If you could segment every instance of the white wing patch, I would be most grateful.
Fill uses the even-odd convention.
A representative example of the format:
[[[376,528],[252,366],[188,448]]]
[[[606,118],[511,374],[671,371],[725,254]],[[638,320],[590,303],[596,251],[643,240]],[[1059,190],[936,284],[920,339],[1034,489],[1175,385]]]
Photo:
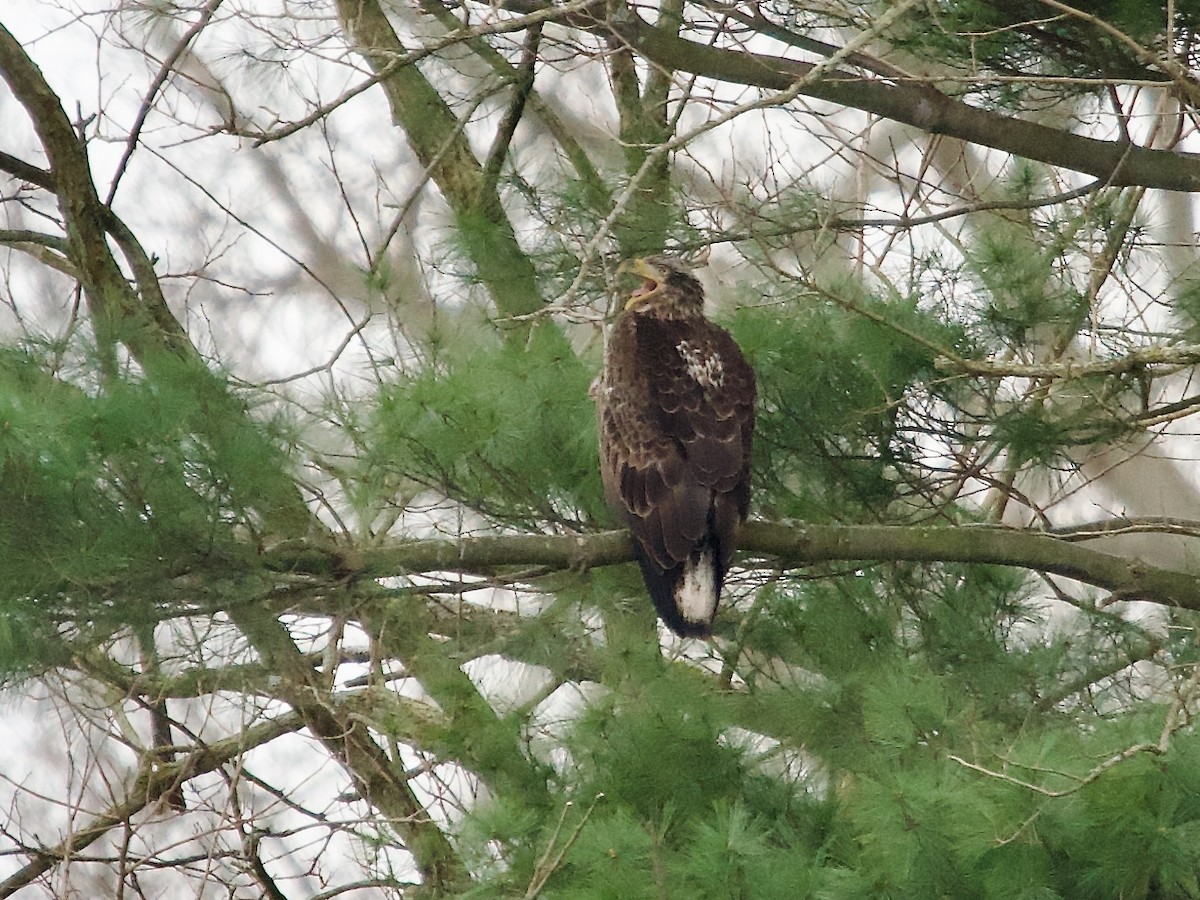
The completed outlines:
[[[701,385],[705,389],[722,387],[724,380],[724,370],[720,356],[714,353],[708,352],[707,348],[699,346],[687,340],[682,340],[677,344],[676,349],[685,363],[687,374]]]

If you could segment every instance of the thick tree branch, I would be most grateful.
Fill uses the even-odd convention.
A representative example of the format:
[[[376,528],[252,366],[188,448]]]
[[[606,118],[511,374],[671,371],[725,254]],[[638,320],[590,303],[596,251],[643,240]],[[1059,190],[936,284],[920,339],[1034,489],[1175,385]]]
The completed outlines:
[[[971,106],[951,98],[928,85],[867,78],[845,71],[832,73],[803,87],[802,95],[861,110],[922,129],[1093,176],[1113,186],[1141,185],[1145,187],[1188,192],[1200,191],[1200,155],[1152,149],[1130,144],[1096,139]],[[774,56],[719,48],[678,37],[668,28],[653,26],[626,5],[609,20],[608,26],[641,55],[656,65],[726,82],[783,91],[808,75],[814,65]]]
[[[8,246],[27,254],[42,264],[74,279],[78,279],[78,273],[67,257],[68,250],[66,241],[62,237],[28,230],[18,230],[0,229],[0,244]]]
[[[503,319],[510,319],[538,311],[543,305],[532,264],[520,246],[494,185],[490,185],[453,110],[415,65],[394,65],[408,53],[377,0],[339,0],[336,7],[351,41],[381,81],[396,125],[401,127],[410,148],[431,177],[455,215],[468,254]],[[511,329],[510,339],[524,342],[531,326],[525,323]]]
[[[1064,379],[1122,375],[1155,367],[1193,366],[1200,362],[1200,345],[1181,344],[1169,346],[1148,346],[1133,349],[1121,357],[1059,362],[1028,363],[941,357],[935,360],[935,365],[940,371],[991,378],[1014,377],[1037,379]]]
[[[531,90],[527,102],[530,108],[566,156],[580,181],[588,190],[598,208],[604,207],[610,199],[608,190],[587,153],[573,132],[571,123],[562,121],[549,103],[543,99],[537,90]],[[470,50],[501,76],[510,79],[517,77],[517,69],[485,40],[479,33],[463,40]],[[462,32],[464,25],[438,0],[418,0],[421,10],[436,19],[452,34]]]
[[[54,191],[49,185],[52,178],[49,172],[8,153],[0,151],[0,170],[8,172],[20,180]]]
[[[122,272],[105,245],[104,210],[93,183],[86,152],[59,100],[31,59],[9,31],[0,24],[0,75],[27,113],[50,163],[66,234],[69,257],[78,270],[81,283],[90,302],[96,333],[103,344],[124,339],[136,355],[143,347],[137,333],[142,325],[131,313],[130,293]],[[132,320],[119,327],[127,316]]]
[[[386,817],[413,856],[426,884],[434,891],[445,891],[467,878],[461,859],[437,824],[431,820],[396,760],[391,760],[369,732],[365,723],[331,702],[321,675],[298,649],[286,629],[271,613],[255,608],[233,610],[229,614],[260,655],[264,663],[283,676],[277,693],[300,714],[309,730],[342,765],[363,797]]]
[[[1137,560],[1098,551],[1047,533],[991,527],[949,527],[851,525],[788,525],[754,521],[743,526],[738,545],[744,556],[771,559],[772,564],[790,568],[833,561],[899,561],[972,563],[1012,566],[1067,577],[1114,592],[1120,599],[1149,601],[1200,611],[1200,576],[1156,567]],[[458,541],[422,540],[363,550],[359,561],[362,576],[379,577],[430,571],[453,571],[483,575],[514,568],[534,568],[549,571],[591,568],[633,561],[632,545],[627,531],[611,531],[584,535],[523,535],[464,538]],[[327,572],[335,562],[321,551],[299,547],[279,547],[268,558],[271,565],[294,571]]]
[[[0,156],[1,166],[55,194],[66,236],[66,254],[87,300],[93,329],[104,353],[105,377],[117,378],[115,344],[122,343],[150,378],[190,385],[203,411],[188,424],[210,441],[220,456],[245,453],[246,447],[265,443],[256,424],[250,421],[240,400],[229,393],[226,383],[212,372],[168,307],[149,257],[131,232],[100,199],[92,176],[86,145],[76,132],[61,103],[35,63],[7,29],[0,25],[0,74],[28,116],[50,164],[46,172],[9,155]],[[239,504],[260,514],[268,533],[294,537],[318,528],[280,456],[278,468],[263,472],[255,483],[245,478],[233,487]],[[111,232],[133,270],[139,290],[132,289],[108,243]],[[272,451],[263,447],[265,459]]]
[[[975,563],[1012,566],[1064,576],[1114,592],[1125,600],[1141,599],[1189,609],[1200,609],[1200,576],[1158,568],[1133,559],[1105,553],[1038,532],[991,527],[854,526],[787,526],[757,522],[748,524],[739,543],[749,555],[766,554],[789,566],[828,561],[898,561]]]

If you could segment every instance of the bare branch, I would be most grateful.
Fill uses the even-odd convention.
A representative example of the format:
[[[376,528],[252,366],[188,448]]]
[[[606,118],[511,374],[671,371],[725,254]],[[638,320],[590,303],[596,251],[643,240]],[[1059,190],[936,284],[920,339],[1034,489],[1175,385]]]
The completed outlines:
[[[516,71],[513,86],[513,95],[483,165],[483,178],[485,189],[496,191],[501,170],[508,155],[512,140],[534,86],[535,70],[542,33],[541,23],[536,23],[529,28],[523,49],[521,61]]]
[[[1191,105],[1200,107],[1200,84],[1193,79],[1185,68],[1170,58],[1163,59],[1147,50],[1143,45],[1108,22],[1077,8],[1055,0],[1041,0],[1046,6],[1086,22],[1113,37],[1134,55],[1141,64],[1157,69],[1171,79]]]
[[[143,99],[134,122],[126,138],[125,148],[116,168],[104,205],[111,207],[120,183],[131,158],[137,147],[143,127],[153,107],[154,101],[173,70],[175,64],[195,39],[209,24],[224,0],[211,0],[202,10],[198,19],[180,38],[171,52],[162,62]]]
[[[404,841],[428,885],[442,891],[464,879],[463,863],[450,843],[416,796],[398,760],[390,760],[363,723],[331,703],[320,675],[296,646],[286,628],[271,614],[259,608],[240,608],[229,613],[269,667],[276,669],[284,677],[278,692],[300,715],[308,728],[343,766],[364,798],[382,812]]]
[[[157,760],[148,760],[138,771],[123,800],[94,818],[91,823],[73,832],[57,845],[36,850],[32,860],[0,884],[0,898],[11,896],[37,879],[59,862],[75,855],[83,848],[95,842],[114,828],[128,822],[136,813],[166,796],[187,780],[219,768],[251,748],[267,743],[282,735],[295,731],[304,724],[298,715],[288,714],[248,729],[227,739],[194,751],[170,764]]]

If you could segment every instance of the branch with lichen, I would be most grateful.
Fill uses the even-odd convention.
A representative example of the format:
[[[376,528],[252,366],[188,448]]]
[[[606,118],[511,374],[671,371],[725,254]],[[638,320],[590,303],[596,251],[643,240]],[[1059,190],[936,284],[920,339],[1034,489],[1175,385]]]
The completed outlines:
[[[1168,346],[1149,346],[1132,349],[1126,354],[1106,359],[1067,360],[1062,362],[1023,363],[1000,360],[973,360],[943,356],[935,360],[935,367],[944,372],[991,378],[1011,377],[1067,380],[1077,378],[1104,376],[1117,376],[1156,368],[1190,366],[1200,363],[1200,345],[1183,344]]]
[[[745,524],[739,534],[739,545],[745,565],[761,559],[774,568],[792,568],[837,561],[874,562],[952,562],[1010,566],[1066,577],[1110,591],[1120,600],[1142,600],[1200,611],[1200,576],[1156,566],[1090,548],[1066,535],[988,526],[944,526],[785,524],[758,521]],[[627,530],[586,534],[478,536],[451,540],[404,541],[335,556],[321,549],[301,544],[282,544],[265,556],[271,568],[324,575],[336,571],[374,578],[435,571],[490,576],[516,569],[539,573],[630,563],[635,556]]]

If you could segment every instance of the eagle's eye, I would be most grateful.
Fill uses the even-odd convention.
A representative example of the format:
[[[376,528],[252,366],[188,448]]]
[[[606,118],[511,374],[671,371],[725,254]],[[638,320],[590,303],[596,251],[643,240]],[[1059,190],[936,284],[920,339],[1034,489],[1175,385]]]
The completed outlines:
[[[667,282],[674,287],[686,287],[695,282],[694,277],[688,272],[675,267],[666,268]]]

